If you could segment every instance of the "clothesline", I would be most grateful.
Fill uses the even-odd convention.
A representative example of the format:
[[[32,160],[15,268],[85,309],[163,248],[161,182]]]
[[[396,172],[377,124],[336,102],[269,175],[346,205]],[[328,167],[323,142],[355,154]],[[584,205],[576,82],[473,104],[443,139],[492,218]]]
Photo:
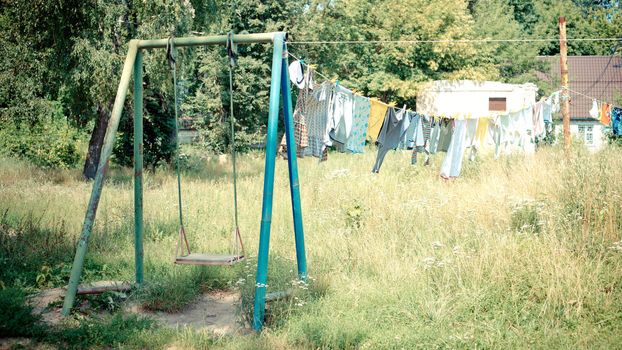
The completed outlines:
[[[288,55],[295,59],[308,68],[312,66],[304,62],[301,58],[297,57],[291,53],[292,52],[287,51]],[[331,81],[334,79],[329,78],[323,74],[318,71],[317,69],[313,69],[313,72],[319,75],[323,78],[329,81]],[[393,106],[375,98],[373,98],[373,99],[381,104],[386,106],[389,107],[395,107]],[[351,89],[348,90],[350,90],[356,95],[360,96],[367,97]]]
[[[608,102],[603,100],[598,99],[593,97],[579,92],[571,89],[569,88],[561,87],[561,89],[565,89],[569,91],[570,92],[577,94],[590,99],[592,100],[596,100],[597,102],[602,104],[605,103],[612,107],[613,108],[622,108],[622,107],[619,106]]]
[[[607,102],[570,89],[568,88],[561,87],[561,89],[565,89],[571,92],[585,97],[590,99],[595,100],[600,103],[606,103],[613,108],[621,108],[618,106]],[[289,56],[290,56],[308,68],[312,67],[300,58],[288,51],[287,52]],[[323,78],[329,81],[333,80],[320,72],[314,68],[314,73],[316,73]],[[376,101],[388,107],[396,107],[374,98],[372,98]],[[360,96],[367,97],[357,92],[350,89],[356,95]],[[575,39],[578,40],[589,40],[587,39]],[[479,116],[485,118],[487,116]],[[464,119],[470,119],[469,117]],[[601,39],[606,39],[605,37]],[[406,110],[409,111],[411,110]],[[443,116],[438,116],[441,117]]]
[[[335,40],[331,41],[315,40],[288,41],[288,44],[299,45],[318,45],[327,44],[331,45],[350,44],[370,45],[383,44],[408,44],[431,43],[498,43],[505,42],[509,43],[524,42],[555,42],[561,40],[558,38],[542,38],[520,39],[487,39],[443,39],[421,40]],[[607,37],[609,38],[567,38],[566,41],[596,42],[601,41],[622,41],[622,38]]]

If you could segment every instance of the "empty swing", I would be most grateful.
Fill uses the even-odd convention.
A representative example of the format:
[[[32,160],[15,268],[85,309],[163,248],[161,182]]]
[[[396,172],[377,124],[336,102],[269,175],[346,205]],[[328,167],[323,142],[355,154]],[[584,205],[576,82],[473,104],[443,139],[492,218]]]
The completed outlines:
[[[232,158],[233,174],[234,213],[235,227],[232,234],[233,250],[232,254],[208,253],[192,253],[190,249],[184,226],[182,201],[180,163],[179,139],[178,135],[179,131],[178,120],[178,100],[176,70],[176,62],[172,38],[170,38],[167,44],[167,59],[172,71],[174,87],[174,94],[176,150],[176,165],[178,200],[180,229],[175,254],[175,263],[189,265],[232,265],[244,260],[245,256],[244,251],[244,247],[239,228],[238,215],[237,190],[237,175],[235,141],[235,121],[233,113],[233,97],[232,70],[236,63],[236,53],[233,44],[233,35],[229,32],[226,45],[229,58],[229,78],[230,100],[231,152]]]

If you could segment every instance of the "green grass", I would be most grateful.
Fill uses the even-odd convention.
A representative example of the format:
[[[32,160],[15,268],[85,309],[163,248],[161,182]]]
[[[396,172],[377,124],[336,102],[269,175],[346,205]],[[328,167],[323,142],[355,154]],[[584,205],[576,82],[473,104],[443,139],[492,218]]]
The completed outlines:
[[[271,241],[269,290],[295,289],[295,298],[273,304],[267,311],[267,329],[259,336],[214,337],[189,330],[172,330],[118,313],[101,320],[89,318],[54,332],[77,332],[56,342],[44,337],[40,341],[76,347],[159,348],[171,346],[182,348],[364,348],[619,348],[622,341],[622,251],[618,242],[622,240],[622,157],[619,149],[609,148],[592,155],[577,147],[571,160],[565,160],[560,149],[544,149],[533,156],[512,156],[494,160],[487,156],[464,165],[462,178],[447,182],[438,177],[442,154],[433,156],[430,167],[409,166],[409,152],[389,153],[379,175],[370,173],[376,152],[369,148],[364,155],[330,154],[328,162],[319,164],[315,158],[299,159],[301,192],[310,281],[310,286],[297,285],[292,217],[286,162],[277,161]],[[0,164],[0,280],[5,287],[15,287],[27,292],[65,284],[91,187],[73,170],[43,170],[15,160],[1,159]],[[240,156],[239,194],[241,230],[250,260],[233,268],[202,268],[172,265],[177,234],[176,177],[166,168],[145,175],[145,287],[131,296],[153,310],[181,310],[204,290],[239,287],[243,294],[242,315],[247,318],[251,311],[263,183],[263,156],[257,152]],[[183,182],[186,229],[194,251],[227,251],[233,222],[231,166],[193,152]],[[82,279],[133,279],[133,217],[131,169],[113,169],[104,189]],[[79,335],[86,323],[100,330],[95,337]],[[112,338],[101,334],[121,327],[129,331]]]

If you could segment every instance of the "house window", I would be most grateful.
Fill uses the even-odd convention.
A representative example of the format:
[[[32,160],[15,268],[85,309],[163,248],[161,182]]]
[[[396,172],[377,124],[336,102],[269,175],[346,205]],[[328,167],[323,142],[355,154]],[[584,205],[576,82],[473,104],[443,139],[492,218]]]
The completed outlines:
[[[579,134],[582,140],[584,140],[585,144],[588,145],[592,145],[594,144],[593,133],[593,126],[581,125],[578,128]]]
[[[507,108],[506,107],[506,99],[504,96],[503,98],[497,97],[490,97],[489,100],[489,111],[494,112],[505,112]]]

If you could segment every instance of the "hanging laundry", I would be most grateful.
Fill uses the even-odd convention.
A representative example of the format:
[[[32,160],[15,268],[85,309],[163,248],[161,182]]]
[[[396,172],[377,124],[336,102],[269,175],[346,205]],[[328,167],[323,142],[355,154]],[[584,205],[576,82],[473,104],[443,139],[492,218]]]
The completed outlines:
[[[510,142],[511,138],[510,119],[510,114],[498,116],[495,122],[492,126],[492,133],[495,144],[495,159],[499,157],[502,150],[507,150],[507,147]]]
[[[552,113],[558,113],[560,110],[560,97],[561,91],[556,91],[552,93],[549,98],[551,103],[552,109]]]
[[[543,120],[545,124],[548,123],[552,123],[552,105],[548,98],[547,100],[545,100],[542,108],[543,112]]]
[[[414,141],[416,129],[419,118],[418,113],[411,111],[407,111],[408,121],[403,125],[406,129],[405,133],[403,134],[402,139],[398,148],[403,149],[410,149],[414,147]]]
[[[535,138],[539,138],[545,135],[546,129],[545,131],[544,112],[544,101],[540,101],[534,105],[533,110],[533,135]]]
[[[350,134],[346,143],[346,149],[354,153],[364,153],[365,141],[367,133],[368,122],[370,114],[371,104],[370,99],[364,96],[354,95],[353,120]]]
[[[599,111],[598,104],[596,99],[593,99],[592,107],[589,112],[590,117],[593,119],[599,119]]]
[[[329,134],[332,140],[336,141],[338,144],[335,145],[338,150],[344,152],[346,143],[351,131],[353,120],[353,101],[354,95],[352,91],[340,85],[335,85],[332,100],[331,114],[329,117]]]
[[[491,119],[485,118],[480,118],[478,122],[476,131],[475,140],[475,144],[480,148],[484,147],[489,128],[490,120]]]
[[[368,122],[367,136],[366,137],[370,142],[374,143],[377,139],[388,109],[388,105],[374,99],[370,99],[371,105],[370,116]]]
[[[440,119],[438,118],[432,118],[432,125],[431,127],[432,129],[429,142],[429,152],[434,155],[437,151],[439,140],[441,126]]]
[[[378,173],[387,152],[397,147],[404,131],[403,126],[406,116],[406,110],[404,109],[397,111],[392,107],[387,109],[385,118],[381,127],[381,130],[377,140],[378,144],[378,152],[376,161],[372,170],[373,173]]]
[[[460,175],[465,146],[464,142],[465,140],[467,128],[467,120],[455,120],[454,130],[448,150],[441,167],[440,176],[446,179],[459,176]]]
[[[605,103],[602,104],[602,105],[600,121],[603,124],[607,126],[610,125],[611,121],[610,107],[609,104]]]
[[[426,154],[426,159],[424,165],[429,165],[429,157],[430,153],[427,148],[430,137],[432,120],[426,116],[422,115],[419,115],[419,122],[416,130],[413,150],[411,158],[411,164],[414,165],[417,163],[417,155],[422,152]]]
[[[305,87],[305,77],[303,73],[304,69],[303,68],[303,63],[298,60],[291,62],[288,68],[289,76],[292,83],[296,85],[299,89],[301,89]]]
[[[324,82],[306,98],[306,121],[309,138],[308,146],[305,150],[304,155],[311,155],[320,158],[321,161],[326,160],[327,154],[327,149],[332,143],[328,134],[327,130],[329,114],[329,109],[333,92],[333,84],[330,82]]]
[[[612,109],[611,107],[611,126],[613,135],[620,136],[622,136],[622,108],[617,107],[613,107]]]
[[[439,138],[438,142],[437,151],[447,152],[452,138],[454,125],[451,119],[443,118],[441,122],[441,126],[439,134]]]
[[[477,146],[475,143],[477,126],[479,118],[473,118],[471,119],[467,119],[467,124],[466,129],[465,140],[464,142],[465,148],[470,148],[470,153],[469,160],[473,161],[475,159],[477,152]]]
[[[304,157],[306,147],[308,147],[309,141],[309,137],[306,122],[306,113],[307,101],[312,92],[313,69],[309,68],[305,74],[303,84],[304,87],[300,89],[293,114],[294,128],[294,133],[296,148],[297,157]],[[279,153],[284,157],[282,158],[287,159],[287,150],[286,135],[284,134],[279,149]]]

